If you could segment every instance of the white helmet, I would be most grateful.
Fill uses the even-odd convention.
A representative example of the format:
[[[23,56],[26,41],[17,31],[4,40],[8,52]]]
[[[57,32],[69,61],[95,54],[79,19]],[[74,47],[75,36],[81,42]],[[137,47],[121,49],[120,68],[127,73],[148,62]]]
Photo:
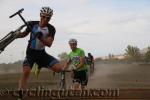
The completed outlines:
[[[70,39],[68,43],[77,43],[77,40],[75,39]]]
[[[42,7],[40,11],[40,14],[46,14],[50,16],[54,15],[53,14],[53,10],[51,8],[47,7]]]

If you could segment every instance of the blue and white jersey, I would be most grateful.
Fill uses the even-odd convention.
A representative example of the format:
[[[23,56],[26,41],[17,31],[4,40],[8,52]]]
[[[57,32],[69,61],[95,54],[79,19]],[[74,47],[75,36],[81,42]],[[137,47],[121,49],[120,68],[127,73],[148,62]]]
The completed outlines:
[[[31,49],[35,49],[35,50],[42,50],[45,49],[45,45],[36,36],[36,35],[38,32],[41,32],[43,34],[43,37],[42,38],[45,38],[48,37],[48,34],[49,34],[48,28],[47,27],[41,28],[39,27],[39,25],[34,25],[33,29],[32,29],[32,36],[31,39],[33,39],[31,42],[31,44],[30,47]],[[35,37],[36,37],[36,38]],[[34,39],[35,38],[35,39]]]
[[[42,29],[39,25],[39,22],[35,21],[37,22],[32,22],[31,27],[32,28],[31,33],[30,40],[31,40],[28,45],[29,48],[36,50],[44,50],[45,49],[45,45],[36,37],[38,32],[41,32],[43,34],[42,38],[44,38],[44,39],[48,37],[49,36],[51,36],[53,39],[55,34],[55,29],[52,25],[48,24],[48,26],[47,26],[43,28]]]

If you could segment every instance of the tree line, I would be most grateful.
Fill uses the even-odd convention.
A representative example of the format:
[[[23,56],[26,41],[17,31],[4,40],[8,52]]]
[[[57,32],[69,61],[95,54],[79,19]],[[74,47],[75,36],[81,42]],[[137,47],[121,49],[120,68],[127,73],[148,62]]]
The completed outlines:
[[[150,47],[147,47],[147,48],[146,52],[140,52],[140,49],[136,46],[134,46],[128,45],[126,49],[125,50],[125,55],[126,59],[133,61],[141,61],[150,62]]]

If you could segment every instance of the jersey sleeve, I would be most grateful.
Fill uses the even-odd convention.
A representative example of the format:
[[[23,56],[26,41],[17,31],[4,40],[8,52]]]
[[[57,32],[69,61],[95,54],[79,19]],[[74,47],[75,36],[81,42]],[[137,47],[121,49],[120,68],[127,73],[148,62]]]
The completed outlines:
[[[25,31],[27,32],[31,32],[34,25],[39,23],[39,21],[28,21],[27,23],[29,27],[27,27]]]
[[[85,57],[85,54],[83,50],[80,51],[80,56],[83,57]]]
[[[68,56],[69,59],[71,59],[71,53],[69,53]]]
[[[50,24],[48,24],[49,36],[53,38],[53,40],[56,32],[55,27]]]

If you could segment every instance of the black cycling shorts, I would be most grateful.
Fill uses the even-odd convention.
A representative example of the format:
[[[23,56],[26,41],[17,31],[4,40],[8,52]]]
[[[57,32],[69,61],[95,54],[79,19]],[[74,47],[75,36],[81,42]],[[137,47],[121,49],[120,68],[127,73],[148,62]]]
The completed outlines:
[[[74,82],[78,82],[83,86],[87,86],[88,80],[88,75],[87,70],[83,70],[81,71],[74,71],[74,75],[73,84]]]
[[[36,50],[28,48],[27,47],[26,56],[26,57],[23,63],[23,66],[30,66],[30,68],[32,68],[34,63],[37,63],[41,69],[41,67],[49,68],[58,63],[60,62],[52,56],[47,54],[45,51],[46,50]]]

